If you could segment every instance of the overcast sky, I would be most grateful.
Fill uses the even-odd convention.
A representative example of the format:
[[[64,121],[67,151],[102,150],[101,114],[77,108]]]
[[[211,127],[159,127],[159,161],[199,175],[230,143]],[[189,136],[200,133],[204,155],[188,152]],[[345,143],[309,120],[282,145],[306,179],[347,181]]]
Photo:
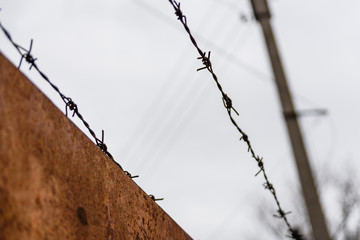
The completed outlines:
[[[24,47],[29,47],[31,37],[34,41],[32,52],[39,67],[64,94],[71,97],[77,104],[80,112],[100,137],[103,129],[108,150],[125,169],[140,177],[133,180],[146,192],[166,199],[158,203],[179,225],[195,239],[207,240],[224,239],[271,239],[257,217],[259,207],[270,204],[269,216],[277,210],[270,193],[264,190],[262,176],[254,177],[258,170],[256,162],[251,158],[244,143],[239,141],[240,136],[229,120],[218,90],[209,72],[195,70],[201,66],[197,53],[167,0],[96,0],[90,1],[0,0],[0,19],[15,41]],[[273,0],[269,2],[274,32],[297,109],[326,109],[329,115],[301,118],[301,124],[312,165],[321,180],[329,174],[343,175],[349,165],[359,175],[360,133],[359,93],[360,61],[360,2],[355,0],[336,1],[332,0]],[[296,216],[298,206],[294,206],[292,197],[298,185],[297,175],[263,37],[260,26],[252,18],[250,0],[182,0],[181,7],[201,49],[210,51],[214,70],[240,115],[237,119],[240,126],[248,135],[257,154],[264,157],[265,168],[278,193],[283,209],[292,211],[290,221]],[[65,107],[58,95],[33,71],[29,71],[25,62],[20,69],[64,112]],[[0,37],[0,51],[17,66],[20,57],[1,32]],[[324,199],[326,215],[334,219],[338,218],[338,213],[330,207],[334,199]],[[79,121],[72,119],[82,131],[88,134]]]

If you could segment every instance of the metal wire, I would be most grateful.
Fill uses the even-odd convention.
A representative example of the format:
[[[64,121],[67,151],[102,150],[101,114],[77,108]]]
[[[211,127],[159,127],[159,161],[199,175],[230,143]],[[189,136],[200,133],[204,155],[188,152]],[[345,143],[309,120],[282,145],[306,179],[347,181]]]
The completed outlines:
[[[203,67],[198,68],[197,71],[203,70],[207,69],[210,73],[218,88],[221,93],[224,106],[232,123],[241,135],[240,141],[244,141],[248,147],[248,151],[257,163],[260,170],[255,176],[262,172],[265,180],[264,186],[266,190],[269,190],[273,196],[277,206],[277,215],[273,215],[278,218],[283,219],[290,233],[287,237],[299,240],[303,240],[304,239],[297,229],[293,228],[288,221],[287,216],[290,212],[285,212],[282,208],[274,187],[270,182],[265,170],[263,158],[256,155],[254,150],[251,144],[248,136],[238,125],[232,115],[232,111],[239,115],[233,106],[231,98],[225,93],[216,75],[213,70],[212,65],[210,58],[210,51],[207,53],[201,50],[192,34],[190,29],[187,24],[187,18],[182,12],[180,7],[180,3],[178,3],[174,0],[168,0],[174,9],[178,20],[180,21],[188,34],[191,41],[194,46],[198,52],[201,57],[197,57],[202,61]]]
[[[65,104],[65,113],[68,117],[68,110],[73,112],[71,117],[77,116],[88,130],[91,135],[94,139],[97,146],[122,170],[124,170],[119,163],[115,161],[112,155],[108,150],[106,145],[104,141],[104,132],[102,129],[102,136],[100,140],[97,136],[88,123],[81,114],[77,105],[73,100],[62,93],[57,86],[53,84],[50,80],[39,68],[35,62],[37,59],[32,56],[31,53],[33,42],[32,38],[31,40],[29,50],[26,49],[14,42],[10,34],[9,33],[0,22],[0,27],[8,39],[17,50],[21,56],[20,62],[18,68],[20,68],[24,58],[26,62],[30,64],[29,71],[33,68],[39,73],[44,80],[48,82],[53,89],[58,93]]]

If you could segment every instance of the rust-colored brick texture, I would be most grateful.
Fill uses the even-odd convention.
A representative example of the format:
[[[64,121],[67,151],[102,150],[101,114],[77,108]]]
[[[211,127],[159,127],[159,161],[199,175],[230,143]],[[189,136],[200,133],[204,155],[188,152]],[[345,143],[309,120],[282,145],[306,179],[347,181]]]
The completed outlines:
[[[176,239],[187,240],[191,238],[113,162],[92,142],[27,79],[27,78],[0,53],[0,240],[48,240],[59,239],[74,240],[91,239],[98,240],[157,239]]]

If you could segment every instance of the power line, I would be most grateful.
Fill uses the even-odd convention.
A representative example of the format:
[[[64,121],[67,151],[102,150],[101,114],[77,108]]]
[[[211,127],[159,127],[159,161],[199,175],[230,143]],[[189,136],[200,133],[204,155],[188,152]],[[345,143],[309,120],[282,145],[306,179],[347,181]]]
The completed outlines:
[[[162,163],[165,159],[163,151],[171,142],[172,146],[177,141],[178,137],[174,138],[177,129],[179,129],[184,122],[193,111],[196,106],[196,102],[204,97],[205,92],[205,85],[195,92],[193,91],[194,85],[198,81],[194,80],[189,84],[189,86],[185,92],[182,97],[177,99],[177,104],[173,102],[171,109],[166,114],[167,117],[164,122],[164,116],[161,116],[162,125],[161,130],[155,132],[155,136],[146,137],[146,145],[151,145],[146,150],[142,152],[141,159],[137,160],[137,164],[135,170],[143,174],[147,173],[143,171],[149,172],[149,168],[154,165],[152,162],[157,161],[157,166]],[[178,79],[178,74],[180,71],[177,66],[184,66],[177,61],[175,68],[170,73],[168,79],[171,79],[171,86],[173,86],[174,76]],[[200,22],[206,23],[208,13],[211,13],[211,17],[215,14],[209,7],[204,17]],[[224,21],[217,21],[218,25],[212,27],[214,34],[216,33],[217,29],[221,27]],[[229,31],[225,38],[233,40],[236,45],[235,38],[230,38],[230,35],[234,33],[234,31]],[[223,20],[228,14],[228,9],[221,14]],[[185,110],[177,111],[181,107],[186,105]],[[162,103],[168,100],[165,98],[161,99]],[[233,27],[234,29],[238,23],[234,23]],[[221,58],[223,62],[227,59]],[[196,75],[197,80],[200,75]],[[153,175],[153,171],[150,171],[151,175]],[[221,36],[221,34],[217,34],[217,36]],[[142,136],[146,136],[144,132]],[[136,143],[140,144],[140,140]],[[161,154],[161,158],[157,157]],[[184,80],[189,78],[187,76]],[[165,137],[163,137],[166,130]],[[150,176],[147,175],[148,180]],[[169,100],[172,102],[175,100]]]
[[[244,70],[253,76],[257,79],[268,84],[272,84],[270,83],[276,79],[274,77],[262,71],[248,63],[232,53],[228,52],[227,50],[210,40],[195,32],[192,33],[192,34],[210,48],[211,48],[218,53],[228,60],[233,64],[237,64]],[[170,17],[151,5],[146,2],[142,0],[135,0],[130,2],[132,2],[137,4],[143,8],[156,17],[160,19],[165,23],[179,31],[181,31],[176,24],[172,22]],[[314,105],[319,106],[314,101],[305,96],[294,91],[295,98],[300,100],[300,99]],[[281,91],[284,91],[285,87],[281,85]]]
[[[202,86],[193,94],[189,94],[190,89],[185,96],[184,98],[193,97],[186,102],[181,100],[180,102],[183,102],[183,105],[186,104],[185,110],[181,111],[180,115],[177,114],[175,120],[171,122],[172,126],[170,131],[166,135],[166,139],[158,138],[157,137],[157,141],[152,141],[157,143],[161,142],[160,146],[157,150],[152,148],[154,151],[153,155],[149,157],[149,154],[144,154],[143,157],[145,162],[145,155],[146,157],[146,161],[150,161],[150,163],[152,159],[159,159],[157,158],[162,152],[161,159],[157,163],[157,165],[161,164],[165,159],[163,153],[163,149],[166,149],[166,146],[171,142],[172,145],[174,145],[180,136],[174,137],[177,131],[176,130],[181,128],[184,122],[190,115],[194,117],[193,112],[197,105],[196,104],[199,100],[204,98],[205,96],[208,84]],[[224,67],[229,66],[224,64],[226,59],[222,58],[218,65],[218,69],[224,70]],[[196,75],[193,82],[197,82],[197,79],[200,78],[200,75]],[[137,169],[135,170],[141,172],[141,169]],[[179,109],[176,106],[172,109]],[[148,166],[151,164],[149,163],[146,165]],[[195,84],[191,84],[192,87]],[[157,135],[161,137],[161,134]],[[147,174],[144,171],[143,174]],[[149,168],[149,167],[145,169],[147,170]],[[149,179],[149,176],[146,177]],[[143,166],[145,165],[140,165]]]
[[[131,159],[132,162],[134,162],[134,152],[136,152],[136,148],[144,141],[146,141],[148,147],[147,150],[142,149],[143,154],[140,160],[136,160],[138,167],[144,160],[144,155],[153,149],[153,144],[155,141],[149,139],[149,134],[153,127],[156,123],[164,120],[164,116],[161,112],[162,109],[177,109],[174,106],[173,100],[171,95],[173,91],[177,89],[182,88],[181,86],[185,84],[180,76],[179,72],[185,72],[183,71],[179,71],[179,66],[186,52],[185,50],[188,46],[183,49],[181,56],[178,59],[173,65],[172,69],[167,75],[169,76],[165,79],[169,79],[173,80],[169,83],[168,81],[164,82],[151,102],[148,109],[141,120],[137,123],[138,127],[136,127],[131,139],[128,139],[127,141],[120,151],[120,153],[125,153],[124,158]],[[173,117],[169,118],[170,115],[168,110],[167,114],[166,123],[161,124],[164,126],[168,124],[169,122],[174,123],[175,114],[178,120],[179,114],[183,114],[177,112],[172,114]],[[211,7],[208,7],[200,23],[205,23],[205,22],[211,13]],[[172,102],[172,107],[165,106],[170,102]],[[139,6],[146,7],[152,7],[146,4]],[[139,4],[139,0],[134,0],[135,3]],[[158,16],[167,16],[161,14]],[[148,11],[150,9],[144,8]],[[159,134],[157,130],[157,137]],[[182,63],[181,66],[185,66]],[[156,111],[153,111],[155,107]]]

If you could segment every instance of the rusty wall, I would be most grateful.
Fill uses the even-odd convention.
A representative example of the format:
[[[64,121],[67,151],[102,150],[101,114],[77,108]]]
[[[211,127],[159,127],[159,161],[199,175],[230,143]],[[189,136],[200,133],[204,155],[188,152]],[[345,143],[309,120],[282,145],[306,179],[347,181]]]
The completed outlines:
[[[30,82],[22,73],[0,54],[0,240],[48,239],[78,239],[119,239],[123,240],[132,239],[191,239],[168,215],[92,142]]]

